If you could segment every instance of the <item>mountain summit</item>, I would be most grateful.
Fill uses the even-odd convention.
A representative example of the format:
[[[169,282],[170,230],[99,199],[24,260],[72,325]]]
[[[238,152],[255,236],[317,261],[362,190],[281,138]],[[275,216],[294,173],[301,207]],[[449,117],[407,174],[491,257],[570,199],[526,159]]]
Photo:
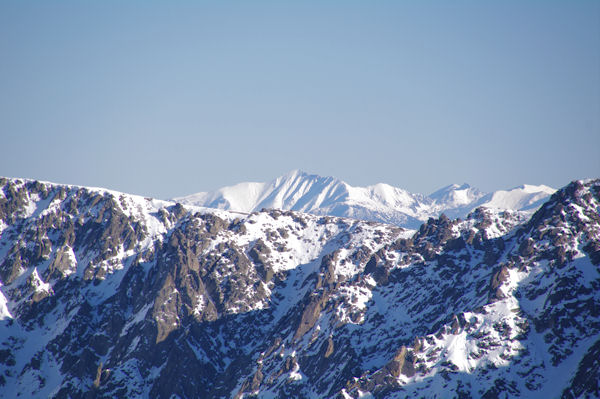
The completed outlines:
[[[484,196],[486,194],[475,188],[471,187],[468,183],[463,183],[462,185],[454,184],[449,185],[427,196],[434,201],[434,202],[446,207],[459,207],[469,205]]]
[[[415,194],[402,189],[381,183],[365,187],[354,187],[334,177],[325,177],[294,170],[268,183],[247,182],[219,189],[213,192],[203,192],[173,199],[184,204],[244,212],[251,212],[266,208],[298,211],[320,215],[338,216],[393,224],[414,230],[430,217],[436,217],[443,213],[450,217],[464,217],[478,206],[502,209],[532,211],[556,190],[546,186],[535,186],[527,185],[504,191],[498,191],[487,194],[466,184],[451,184],[429,195]]]

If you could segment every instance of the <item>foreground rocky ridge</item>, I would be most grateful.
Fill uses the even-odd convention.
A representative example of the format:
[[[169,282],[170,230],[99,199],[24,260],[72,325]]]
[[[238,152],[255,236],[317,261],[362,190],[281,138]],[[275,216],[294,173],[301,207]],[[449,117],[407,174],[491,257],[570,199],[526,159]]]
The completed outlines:
[[[271,210],[244,215],[192,207],[107,191],[4,178],[0,182],[0,396],[13,397],[333,397],[359,397],[369,392],[375,397],[598,397],[600,372],[596,354],[600,353],[600,181],[574,182],[552,196],[531,218],[520,212],[503,212],[479,208],[465,220],[431,219],[414,234],[394,226],[348,219]]]

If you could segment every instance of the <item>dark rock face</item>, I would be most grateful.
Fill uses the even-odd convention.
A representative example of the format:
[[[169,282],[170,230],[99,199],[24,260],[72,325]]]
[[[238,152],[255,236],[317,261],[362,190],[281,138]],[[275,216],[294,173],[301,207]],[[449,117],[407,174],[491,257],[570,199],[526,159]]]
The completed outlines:
[[[196,208],[104,191],[0,178],[0,397],[112,398],[117,397],[195,398],[246,397],[358,397],[367,392],[377,398],[410,397],[457,397],[552,396],[561,391],[567,397],[597,397],[600,320],[600,181],[574,182],[556,194],[527,221],[518,214],[478,208],[466,220],[430,219],[413,235],[393,226],[268,209],[245,217],[218,211],[203,213]],[[550,380],[548,375],[564,375],[563,380]]]
[[[595,342],[586,353],[579,364],[577,371],[571,381],[570,386],[565,389],[562,396],[564,398],[595,397],[600,397],[600,340]]]

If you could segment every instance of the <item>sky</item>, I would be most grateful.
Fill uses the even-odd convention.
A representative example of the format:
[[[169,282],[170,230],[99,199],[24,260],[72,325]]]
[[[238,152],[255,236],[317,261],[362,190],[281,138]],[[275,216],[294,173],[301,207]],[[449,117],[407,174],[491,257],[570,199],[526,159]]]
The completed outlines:
[[[98,187],[159,198],[171,198],[246,181],[269,181],[293,169],[342,179],[352,185],[363,186],[383,182],[425,195],[451,183],[468,183],[485,191],[510,188],[525,183],[561,187],[573,179],[600,177],[600,1],[297,1],[104,1],[100,2],[3,0],[0,6],[0,175]]]

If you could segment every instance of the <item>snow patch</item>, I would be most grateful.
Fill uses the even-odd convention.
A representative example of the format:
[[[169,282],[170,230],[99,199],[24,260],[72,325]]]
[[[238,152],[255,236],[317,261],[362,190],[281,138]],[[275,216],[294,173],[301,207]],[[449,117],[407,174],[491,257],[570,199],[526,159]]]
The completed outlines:
[[[150,303],[146,305],[135,314],[133,316],[124,326],[120,334],[120,338],[121,337],[125,336],[130,328],[134,325],[138,323],[139,323],[145,319],[147,313],[152,306],[154,304]]]
[[[2,291],[0,289],[0,320],[3,320],[7,318],[13,319],[13,317],[10,312],[8,308],[8,302]]]

